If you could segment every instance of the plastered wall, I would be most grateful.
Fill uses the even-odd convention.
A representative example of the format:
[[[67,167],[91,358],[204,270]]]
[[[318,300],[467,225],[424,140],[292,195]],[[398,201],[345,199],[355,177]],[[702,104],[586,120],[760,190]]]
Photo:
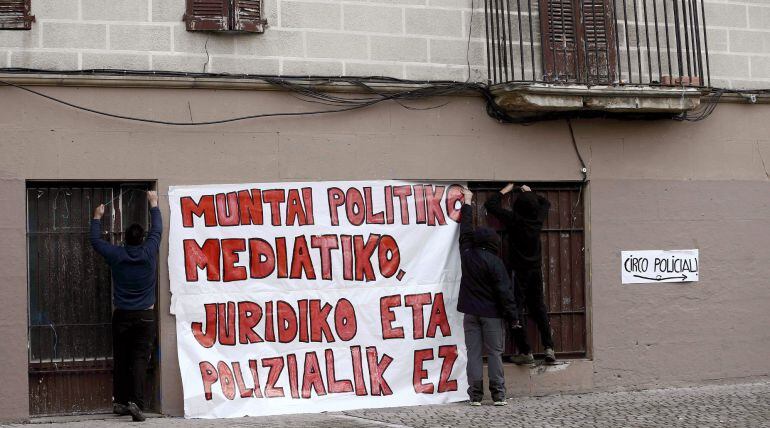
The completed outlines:
[[[770,347],[770,290],[767,286],[770,231],[770,181],[766,166],[770,160],[768,106],[721,104],[714,115],[704,122],[589,120],[573,120],[578,145],[589,167],[588,206],[589,305],[593,364],[582,364],[581,386],[608,389],[693,383],[768,375]],[[480,99],[469,97],[424,101],[423,107],[450,101],[449,105],[433,110],[407,110],[393,103],[335,115],[264,119],[207,127],[177,127],[131,123],[75,111],[8,87],[0,88],[0,116],[0,226],[5,244],[0,252],[1,295],[7,307],[0,314],[0,329],[5,337],[0,352],[5,361],[11,387],[0,390],[0,420],[26,416],[26,302],[24,180],[156,180],[162,194],[171,185],[206,183],[385,178],[477,180],[576,181],[582,178],[565,122],[557,121],[525,126],[499,124],[488,117]],[[46,87],[42,91],[75,102],[118,113],[180,121],[212,119],[250,113],[318,108],[280,92],[150,89],[67,88]],[[620,285],[620,251],[626,249],[678,249],[700,248],[701,282],[694,284]],[[161,249],[160,286],[162,411],[173,415],[182,413],[181,388],[177,364],[174,319],[168,313],[169,297],[165,242]],[[165,199],[161,201],[163,216],[169,216]]]

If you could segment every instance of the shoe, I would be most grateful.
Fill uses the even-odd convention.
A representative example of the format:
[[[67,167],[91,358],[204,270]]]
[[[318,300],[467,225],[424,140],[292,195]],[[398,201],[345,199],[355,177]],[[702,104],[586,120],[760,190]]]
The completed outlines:
[[[141,410],[136,403],[132,402],[129,402],[127,407],[128,411],[132,417],[133,422],[142,422],[146,420],[146,418]]]
[[[130,414],[127,405],[119,403],[113,403],[113,413],[117,415],[122,416],[128,415]]]
[[[533,356],[531,352],[527,354],[518,354],[513,356],[511,361],[517,365],[525,365],[534,364],[535,361]]]
[[[480,406],[481,406],[481,402],[479,401],[470,401],[470,406],[475,406],[473,407]]]
[[[544,358],[545,362],[550,363],[555,363],[556,361],[555,352],[554,352],[553,348],[546,348],[545,350],[545,354]]]
[[[509,403],[507,401],[503,400],[501,401],[494,401],[493,405],[496,406],[505,406]]]

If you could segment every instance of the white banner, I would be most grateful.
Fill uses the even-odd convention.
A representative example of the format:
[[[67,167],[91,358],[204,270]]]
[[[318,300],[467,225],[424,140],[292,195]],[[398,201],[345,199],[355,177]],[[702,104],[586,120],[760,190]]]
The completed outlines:
[[[621,251],[622,284],[669,282],[697,282],[699,278],[699,249],[690,249],[688,250],[653,250],[631,251]]]
[[[453,402],[466,399],[465,350],[461,315],[456,310],[460,274],[458,217],[462,198],[459,187],[450,183],[364,182],[266,183],[170,187],[169,275],[172,294],[171,312],[176,315],[179,362],[182,376],[186,417],[211,418],[315,412]]]

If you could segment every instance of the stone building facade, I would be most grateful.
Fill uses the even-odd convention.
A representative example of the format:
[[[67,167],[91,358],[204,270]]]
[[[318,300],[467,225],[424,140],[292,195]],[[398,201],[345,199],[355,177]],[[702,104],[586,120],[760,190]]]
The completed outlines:
[[[185,12],[185,0],[36,0],[31,3],[36,20],[31,31],[0,31],[0,66],[55,70],[97,69],[110,68],[117,69],[276,75],[351,76],[382,76],[418,80],[443,80],[464,81],[468,78],[468,63],[472,81],[486,81],[484,0],[265,0],[263,9],[268,29],[262,34],[204,34],[187,32],[182,18]],[[770,4],[762,0],[731,1],[704,0],[713,86],[731,88],[761,88],[770,86]]]
[[[1,279],[0,357],[4,362],[6,388],[0,389],[0,420],[25,420],[40,414],[88,412],[100,409],[46,410],[34,367],[35,334],[54,343],[47,320],[35,312],[31,289],[39,278],[30,213],[47,189],[71,189],[118,189],[130,183],[158,188],[162,194],[173,185],[291,181],[394,179],[468,181],[482,191],[491,191],[508,181],[525,182],[580,206],[581,227],[553,228],[556,239],[581,235],[566,263],[574,267],[565,281],[580,286],[580,305],[560,298],[548,302],[551,312],[567,321],[557,326],[560,346],[578,336],[577,351],[559,356],[568,363],[553,369],[507,367],[509,390],[512,395],[572,391],[631,389],[769,376],[770,274],[770,126],[767,90],[770,86],[770,3],[764,0],[703,0],[711,88],[641,86],[628,96],[618,81],[602,87],[533,83],[532,88],[557,95],[544,101],[548,113],[559,112],[565,97],[586,97],[568,123],[563,116],[521,127],[490,118],[487,100],[467,91],[409,103],[408,108],[390,101],[354,111],[324,115],[257,119],[210,126],[172,126],[111,118],[57,104],[16,87],[0,85],[0,275]],[[112,114],[176,122],[206,121],[252,114],[311,111],[319,108],[267,83],[266,77],[305,76],[307,81],[292,80],[312,88],[319,82],[339,96],[359,96],[363,89],[329,77],[391,77],[400,81],[376,81],[384,94],[424,87],[425,81],[486,82],[489,62],[483,0],[264,0],[264,33],[187,31],[184,0],[29,0],[34,21],[28,30],[0,30],[0,79],[69,103]],[[621,285],[620,252],[625,250],[699,248],[701,281],[689,284]],[[177,353],[175,319],[170,313],[168,266],[160,263],[158,301],[159,333],[153,409],[172,416],[184,413]],[[675,120],[644,109],[645,100],[686,96],[712,114],[702,121]],[[585,117],[590,99],[610,96],[601,106],[611,108],[617,97],[648,116]],[[62,304],[78,303],[80,288],[51,275],[49,283],[60,283]],[[109,400],[109,392],[73,388],[67,393]],[[747,90],[723,94],[716,105],[712,96],[717,88]],[[628,8],[652,5],[653,0],[626,0]],[[554,277],[568,270],[553,262]],[[166,261],[169,248],[163,243],[160,259]],[[168,204],[162,199],[163,215],[168,219]],[[110,375],[106,365],[94,376]],[[620,56],[631,52],[618,43]],[[673,102],[667,113],[684,107]],[[643,59],[649,50],[632,52]],[[540,38],[533,30],[534,48]]]

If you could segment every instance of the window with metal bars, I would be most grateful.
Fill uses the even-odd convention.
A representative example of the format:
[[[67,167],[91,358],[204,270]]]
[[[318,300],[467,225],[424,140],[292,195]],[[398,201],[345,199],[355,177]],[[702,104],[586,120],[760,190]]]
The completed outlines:
[[[99,203],[107,203],[108,207],[102,220],[102,235],[109,243],[122,244],[124,237],[122,231],[131,223],[138,223],[147,229],[149,225],[146,191],[152,183],[136,182],[32,182],[27,183],[28,349],[29,396],[30,414],[39,416],[111,411],[113,353],[111,329],[112,302],[110,269],[106,262],[92,248],[89,242],[91,212]],[[153,354],[148,372],[146,396],[157,397],[157,354]],[[154,409],[157,403],[151,398],[148,407]]]
[[[542,269],[544,284],[544,297],[550,320],[556,352],[560,358],[579,358],[587,356],[587,304],[585,288],[585,231],[583,186],[579,183],[537,183],[531,185],[533,191],[549,200],[551,206],[541,234],[542,256]],[[497,230],[501,238],[500,257],[509,264],[507,233],[502,223],[485,211],[484,204],[489,198],[506,184],[497,182],[476,182],[468,185],[475,194],[474,221],[477,226],[487,226]],[[534,322],[527,322],[528,340],[535,353],[540,354],[544,351]],[[510,193],[503,198],[503,207],[511,210],[517,194]],[[509,336],[505,348],[505,354],[515,354],[517,350]]]
[[[219,31],[250,32],[259,33],[264,32],[266,21],[263,17],[263,5],[262,0],[187,0],[184,20],[188,31]]]
[[[709,56],[705,4],[708,0],[488,0],[484,2],[485,12],[486,48],[489,83],[496,84],[511,82],[541,82],[588,85],[601,85],[710,86]]]
[[[32,22],[36,19],[31,14],[31,7],[30,0],[0,0],[0,29],[17,30],[30,30]]]

